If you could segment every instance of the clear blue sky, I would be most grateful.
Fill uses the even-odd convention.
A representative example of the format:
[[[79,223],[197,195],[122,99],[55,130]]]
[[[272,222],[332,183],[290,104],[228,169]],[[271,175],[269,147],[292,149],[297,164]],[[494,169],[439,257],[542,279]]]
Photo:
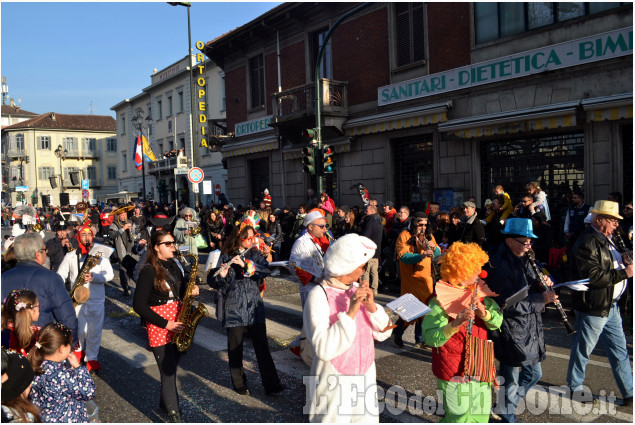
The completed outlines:
[[[92,114],[115,116],[110,108],[119,102],[140,93],[142,88],[149,86],[153,68],[162,69],[187,55],[188,34],[187,29],[187,9],[182,6],[174,7],[164,2],[106,2],[102,3],[8,2],[1,3],[1,75],[6,77],[10,96],[17,103],[20,97],[22,109],[40,114],[51,112],[67,114],[89,114],[92,102]],[[193,50],[196,41],[207,42],[253,20],[281,3],[264,2],[193,2],[190,11]]]

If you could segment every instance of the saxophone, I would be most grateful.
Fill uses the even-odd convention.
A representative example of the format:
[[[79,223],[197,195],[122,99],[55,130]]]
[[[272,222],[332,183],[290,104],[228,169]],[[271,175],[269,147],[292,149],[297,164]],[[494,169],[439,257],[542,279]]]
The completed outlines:
[[[90,291],[85,285],[85,275],[97,264],[101,257],[101,253],[97,253],[96,255],[87,257],[87,258],[78,274],[76,281],[71,292],[71,299],[72,297],[74,308],[79,304],[85,303],[90,297]]]
[[[192,291],[198,280],[197,270],[198,264],[198,256],[191,254],[185,254],[180,257],[190,257],[194,260],[191,269],[189,280],[185,294],[182,301],[181,309],[176,321],[184,323],[184,329],[175,336],[174,341],[179,351],[183,352],[188,350],[191,346],[196,328],[200,320],[204,317],[210,315],[203,303],[199,303],[195,310],[192,310],[193,301]]]

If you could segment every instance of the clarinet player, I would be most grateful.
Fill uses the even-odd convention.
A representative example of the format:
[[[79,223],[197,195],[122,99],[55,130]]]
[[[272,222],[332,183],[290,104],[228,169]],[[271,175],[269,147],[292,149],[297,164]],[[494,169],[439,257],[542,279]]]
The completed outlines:
[[[176,321],[180,311],[182,299],[186,291],[188,282],[181,264],[175,258],[175,240],[169,232],[158,230],[151,238],[147,260],[140,272],[134,297],[133,308],[147,324],[148,343],[157,363],[161,378],[161,386],[159,407],[168,415],[170,422],[177,423],[181,421],[176,380],[176,372],[180,354],[175,344],[172,343],[178,333],[184,329],[184,323]],[[192,296],[196,296],[200,293],[198,286],[193,286]]]
[[[611,365],[611,370],[622,395],[622,406],[632,406],[633,392],[633,377],[618,301],[625,291],[628,278],[633,276],[633,265],[629,264],[628,257],[633,255],[625,251],[626,260],[620,253],[613,234],[623,216],[619,216],[619,203],[600,199],[591,210],[592,218],[591,224],[579,237],[573,245],[570,268],[573,279],[589,278],[588,291],[573,293],[572,302],[576,317],[575,328],[577,332],[573,340],[567,375],[567,384],[572,392],[582,391],[585,378],[585,371],[590,355],[599,341],[605,349]]]
[[[501,232],[505,238],[498,251],[492,260],[487,281],[490,289],[499,296],[493,297],[498,305],[503,306],[503,320],[500,330],[490,331],[494,346],[495,357],[501,362],[498,374],[504,378],[499,395],[504,400],[499,400],[497,413],[508,422],[515,422],[515,409],[520,401],[542,376],[541,362],[546,359],[546,351],[541,313],[545,312],[545,305],[558,299],[554,291],[544,291],[540,278],[528,262],[527,253],[532,244],[532,239],[538,238],[533,232],[532,219],[510,218],[505,222],[505,227]],[[521,300],[510,305],[505,305],[506,300],[527,285],[529,293]],[[549,278],[544,277],[548,287],[553,284]]]

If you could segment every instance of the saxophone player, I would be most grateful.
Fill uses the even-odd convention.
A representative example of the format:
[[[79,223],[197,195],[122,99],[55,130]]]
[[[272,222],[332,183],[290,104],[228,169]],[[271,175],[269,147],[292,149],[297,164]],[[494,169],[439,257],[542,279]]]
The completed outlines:
[[[93,259],[90,261],[96,261],[95,266],[86,272],[83,277],[83,283],[91,293],[89,299],[84,303],[78,304],[75,310],[77,316],[79,331],[78,330],[79,348],[73,352],[81,363],[85,359],[88,371],[96,373],[100,371],[101,367],[98,361],[98,355],[101,339],[104,316],[105,292],[105,283],[113,279],[114,274],[110,261],[106,258]],[[90,260],[89,253],[93,243],[94,234],[89,224],[85,223],[79,229],[77,233],[78,248],[66,254],[57,271],[63,279],[69,279],[74,285],[83,284],[77,280],[85,262]]]
[[[128,206],[121,206],[116,210],[112,214],[115,218],[109,229],[109,239],[115,248],[116,254],[119,264],[119,273],[120,283],[122,287],[124,296],[129,296],[128,273],[132,274],[135,265],[126,265],[133,270],[127,270],[124,264],[124,258],[132,253],[132,249],[135,243],[135,239],[132,233],[133,224],[128,218],[127,213],[135,207],[132,205]]]
[[[141,270],[137,283],[137,288],[134,295],[133,308],[147,324],[148,343],[157,363],[161,377],[161,389],[160,408],[168,415],[170,422],[181,423],[178,395],[176,384],[176,372],[180,354],[174,341],[178,333],[184,329],[184,323],[177,321],[180,311],[183,298],[187,290],[188,280],[182,267],[175,257],[176,250],[174,237],[168,232],[163,230],[158,230],[152,235],[146,261]],[[199,293],[199,288],[195,285],[190,293],[196,297]]]

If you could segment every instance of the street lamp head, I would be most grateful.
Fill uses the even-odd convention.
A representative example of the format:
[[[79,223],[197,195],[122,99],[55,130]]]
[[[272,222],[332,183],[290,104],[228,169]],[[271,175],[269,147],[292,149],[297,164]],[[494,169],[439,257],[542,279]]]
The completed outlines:
[[[191,3],[189,2],[167,2],[169,5],[174,6],[180,6],[191,7]]]
[[[151,117],[149,116],[145,118],[146,126],[150,127],[150,125],[151,125],[153,121]]]

